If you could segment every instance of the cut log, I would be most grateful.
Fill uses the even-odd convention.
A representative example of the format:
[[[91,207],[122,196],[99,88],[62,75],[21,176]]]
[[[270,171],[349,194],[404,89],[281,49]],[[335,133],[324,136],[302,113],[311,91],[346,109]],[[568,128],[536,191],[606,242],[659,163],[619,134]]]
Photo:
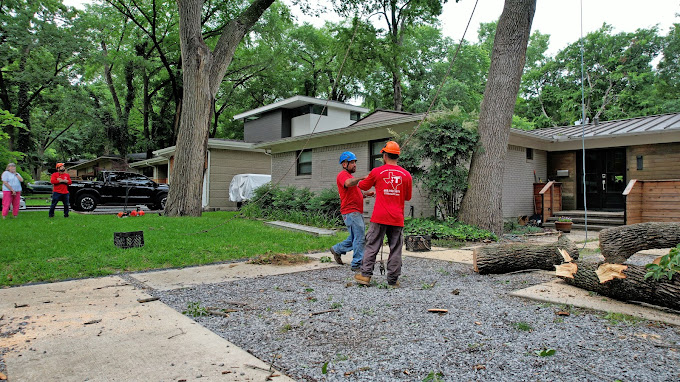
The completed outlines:
[[[601,284],[614,279],[623,279],[627,276],[622,272],[627,269],[627,265],[615,264],[603,263],[597,268],[596,273]]]
[[[561,235],[556,242],[546,245],[514,244],[506,244],[492,245],[476,248],[473,253],[473,258],[474,270],[481,274],[493,274],[506,273],[528,269],[533,269],[554,270],[554,266],[563,263],[565,259],[559,250],[561,249],[567,252],[569,256],[575,259],[579,257],[578,247],[565,235]]]
[[[680,223],[662,222],[647,222],[611,228],[600,231],[599,238],[601,254],[605,257],[605,262],[610,263],[621,264],[638,251],[649,249],[675,247],[680,241]]]
[[[556,274],[558,277],[573,278],[573,276],[577,271],[577,264],[573,263],[567,263],[559,265],[555,265],[556,270]]]
[[[645,279],[644,277],[647,272],[644,266],[632,265],[626,265],[627,269],[622,271],[626,278],[621,279],[615,279],[601,283],[597,273],[601,264],[581,262],[577,262],[578,269],[573,278],[561,277],[568,284],[612,298],[623,301],[637,301],[670,308],[676,310],[680,310],[680,277],[676,273],[671,280],[664,278],[657,280],[651,278]]]

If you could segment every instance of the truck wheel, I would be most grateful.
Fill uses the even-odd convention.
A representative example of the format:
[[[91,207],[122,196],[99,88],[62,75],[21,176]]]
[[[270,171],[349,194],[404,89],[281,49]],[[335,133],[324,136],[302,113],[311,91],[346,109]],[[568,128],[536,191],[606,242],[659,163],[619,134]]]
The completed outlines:
[[[154,206],[154,209],[159,210],[164,210],[166,205],[167,199],[167,194],[163,194],[159,195],[156,202]]]
[[[97,200],[95,196],[91,194],[83,194],[78,196],[76,202],[77,210],[89,212],[95,210],[97,206]]]

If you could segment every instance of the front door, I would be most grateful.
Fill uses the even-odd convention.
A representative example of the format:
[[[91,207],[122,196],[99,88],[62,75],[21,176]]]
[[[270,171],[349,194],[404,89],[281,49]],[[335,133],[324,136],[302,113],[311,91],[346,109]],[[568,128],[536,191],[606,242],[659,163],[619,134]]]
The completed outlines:
[[[583,163],[581,152],[577,152],[578,164],[577,172],[579,176],[578,203],[580,209],[586,204],[588,209],[621,211],[625,208],[624,199],[622,194],[626,186],[626,167],[625,148],[611,148],[609,149],[598,149],[586,150],[585,155],[585,178],[583,176]],[[583,195],[583,185],[585,179],[585,204]]]

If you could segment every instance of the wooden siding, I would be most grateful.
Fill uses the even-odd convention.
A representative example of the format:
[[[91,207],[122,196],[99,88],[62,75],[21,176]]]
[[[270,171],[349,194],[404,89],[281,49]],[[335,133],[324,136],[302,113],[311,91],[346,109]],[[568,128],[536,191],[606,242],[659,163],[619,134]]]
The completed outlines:
[[[548,156],[548,175],[549,179],[553,179],[558,181],[562,184],[561,188],[562,196],[562,205],[565,210],[572,210],[577,209],[577,159],[575,151],[567,151],[563,152],[551,152]],[[557,170],[569,170],[569,177],[557,177]]]
[[[680,179],[672,180],[634,180],[629,181],[628,186],[624,192],[626,196],[626,224],[632,224],[646,222],[680,222]]]
[[[631,146],[627,148],[627,179],[652,180],[680,179],[680,143],[666,143],[663,144]],[[637,171],[637,156],[642,155],[643,169]]]
[[[534,213],[542,215],[544,221],[553,216],[555,212],[563,210],[562,205],[563,196],[562,189],[562,183],[551,182],[545,183],[534,183],[534,202],[535,208]]]
[[[236,209],[236,203],[229,201],[229,186],[234,175],[247,173],[256,174],[271,174],[271,160],[269,156],[261,152],[254,152],[231,150],[210,149],[209,197],[208,208],[231,209]]]

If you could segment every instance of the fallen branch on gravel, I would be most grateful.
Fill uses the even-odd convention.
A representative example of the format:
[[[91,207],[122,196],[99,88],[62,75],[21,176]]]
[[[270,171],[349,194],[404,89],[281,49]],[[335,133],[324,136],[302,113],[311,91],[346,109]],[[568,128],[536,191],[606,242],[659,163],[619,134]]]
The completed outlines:
[[[505,273],[528,269],[554,270],[554,266],[568,260],[560,253],[560,249],[565,250],[568,254],[577,259],[579,255],[578,248],[566,235],[561,235],[556,242],[545,245],[515,244],[506,244],[492,245],[476,248],[473,253],[473,260],[474,270],[480,274],[492,274]]]
[[[334,312],[339,312],[339,309],[332,309],[328,310],[322,311],[310,313],[310,316],[313,316],[327,313]]]
[[[149,297],[151,298],[137,299],[137,302],[142,303],[150,302],[154,301],[159,300],[159,297]]]
[[[602,230],[599,234],[601,255],[603,255],[606,263],[615,263],[619,264],[623,263],[630,257],[639,251],[648,249],[667,248],[675,247],[680,241],[680,223],[662,222],[649,222],[622,226]]]
[[[213,315],[225,317],[229,317],[229,314],[221,311],[208,309],[206,310],[209,314]]]

